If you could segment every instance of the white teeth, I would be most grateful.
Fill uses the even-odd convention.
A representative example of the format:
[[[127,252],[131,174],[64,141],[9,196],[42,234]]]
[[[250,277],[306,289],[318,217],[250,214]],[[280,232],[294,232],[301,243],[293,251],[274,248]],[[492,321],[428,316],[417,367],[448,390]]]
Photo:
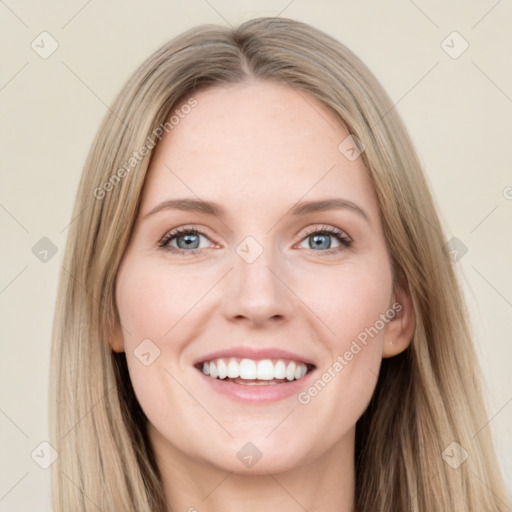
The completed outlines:
[[[217,361],[217,365],[218,377],[221,379],[225,379],[227,375],[227,368],[225,363],[223,359],[218,359]]]
[[[240,370],[240,378],[245,379],[257,379],[257,369],[255,361],[248,359],[242,359],[239,366]],[[210,375],[211,377],[211,372]]]
[[[274,366],[271,360],[260,360],[257,365],[257,380],[274,380]]]
[[[299,379],[303,377],[307,371],[307,368],[304,367],[304,365],[300,365],[302,366],[297,366],[295,374],[295,379]]]
[[[236,361],[230,360],[227,366],[227,377],[230,378],[238,378],[240,375],[240,369],[239,365]],[[204,372],[204,367],[202,372],[209,376],[209,372]]]
[[[210,365],[210,372],[209,372],[211,377],[216,378],[218,377],[218,373],[217,368],[215,362],[211,362]]]
[[[286,363],[282,360],[275,361],[268,359],[256,361],[249,359],[240,359],[231,358],[227,361],[224,359],[220,358],[207,362],[203,363],[202,373],[213,378],[225,379],[226,377],[234,379],[239,378],[247,380],[251,380],[274,381],[274,379],[282,380],[286,379],[289,381],[302,379],[307,373],[307,365],[302,363],[291,361]]]
[[[289,381],[293,380],[295,377],[296,366],[294,362],[290,362],[287,368],[286,377]],[[210,371],[210,376],[211,374],[211,369]]]
[[[285,363],[281,360],[278,360],[274,367],[274,374],[276,379],[284,379],[286,376],[286,367]]]

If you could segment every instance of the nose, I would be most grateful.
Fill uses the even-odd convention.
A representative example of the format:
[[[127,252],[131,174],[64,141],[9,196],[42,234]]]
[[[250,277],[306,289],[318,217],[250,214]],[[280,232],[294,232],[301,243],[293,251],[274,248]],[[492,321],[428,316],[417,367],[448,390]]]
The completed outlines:
[[[283,322],[290,318],[294,307],[294,294],[288,286],[285,272],[274,251],[267,249],[254,261],[249,263],[235,253],[233,268],[224,282],[224,296],[221,307],[223,315],[230,321],[244,322],[253,326],[261,326],[268,322]]]

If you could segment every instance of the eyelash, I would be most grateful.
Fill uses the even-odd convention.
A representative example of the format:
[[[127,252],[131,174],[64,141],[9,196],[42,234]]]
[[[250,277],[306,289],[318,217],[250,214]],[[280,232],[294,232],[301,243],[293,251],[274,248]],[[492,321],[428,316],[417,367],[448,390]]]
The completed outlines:
[[[165,235],[158,245],[160,247],[171,252],[184,255],[193,255],[201,253],[206,248],[186,250],[168,246],[169,242],[180,236],[188,234],[200,235],[209,238],[206,234],[194,228],[179,228]],[[322,253],[325,255],[329,255],[337,253],[342,250],[351,247],[353,241],[342,231],[334,228],[326,227],[310,229],[301,240],[307,239],[309,237],[314,234],[324,234],[332,236],[338,240],[341,245],[333,249],[322,251],[313,251]]]

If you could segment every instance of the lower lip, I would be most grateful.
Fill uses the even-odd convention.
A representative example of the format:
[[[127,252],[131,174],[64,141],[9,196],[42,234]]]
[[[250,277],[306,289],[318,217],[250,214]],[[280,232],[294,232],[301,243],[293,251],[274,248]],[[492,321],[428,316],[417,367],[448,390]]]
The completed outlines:
[[[315,369],[308,372],[303,378],[279,384],[274,384],[246,385],[207,376],[201,370],[197,370],[205,382],[209,384],[215,392],[222,394],[234,400],[245,402],[262,402],[267,403],[285,399],[302,391],[307,385]]]

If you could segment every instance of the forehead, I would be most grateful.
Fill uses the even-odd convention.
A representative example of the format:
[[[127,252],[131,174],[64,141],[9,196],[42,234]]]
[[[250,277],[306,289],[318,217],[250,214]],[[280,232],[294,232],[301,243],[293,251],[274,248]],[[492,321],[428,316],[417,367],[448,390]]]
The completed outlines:
[[[374,201],[372,188],[361,158],[351,161],[337,148],[349,135],[334,113],[306,92],[297,90],[285,84],[255,80],[226,86],[216,86],[205,89],[193,96],[197,103],[193,108],[179,110],[179,121],[160,141],[152,158],[143,193],[143,211],[150,209],[157,203],[175,197],[198,197],[223,203],[228,211],[266,211],[275,207],[287,208],[302,198],[310,200],[332,197],[342,197],[365,204],[368,210]]]

